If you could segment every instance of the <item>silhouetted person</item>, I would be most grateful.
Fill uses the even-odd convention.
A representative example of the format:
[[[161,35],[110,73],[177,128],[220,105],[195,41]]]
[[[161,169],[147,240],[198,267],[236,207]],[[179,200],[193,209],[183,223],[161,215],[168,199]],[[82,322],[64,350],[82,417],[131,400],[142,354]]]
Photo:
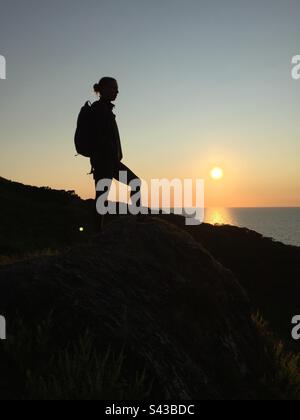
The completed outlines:
[[[119,176],[120,171],[126,172],[128,186],[131,181],[136,179],[140,181],[138,177],[126,166],[122,163],[123,155],[118,127],[116,121],[116,117],[113,111],[114,106],[111,102],[116,100],[119,91],[116,79],[109,77],[103,77],[99,83],[94,85],[94,91],[100,95],[100,99],[92,104],[95,133],[95,149],[91,158],[91,162],[93,174],[96,186],[98,182],[102,179],[116,180],[120,181]],[[102,231],[104,219],[105,218],[97,213],[96,218],[96,229]],[[96,202],[99,197],[103,193],[96,191]],[[136,191],[131,191],[131,196],[135,195]],[[106,191],[106,196],[108,197],[109,191]],[[140,198],[137,204],[140,205]]]

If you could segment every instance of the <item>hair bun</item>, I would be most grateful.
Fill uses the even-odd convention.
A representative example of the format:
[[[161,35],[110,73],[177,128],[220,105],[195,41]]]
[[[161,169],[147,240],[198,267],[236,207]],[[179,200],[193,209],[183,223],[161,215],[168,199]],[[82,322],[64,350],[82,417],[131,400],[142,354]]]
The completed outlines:
[[[93,87],[95,92],[98,93],[100,92],[100,89],[99,84],[96,83],[96,85],[95,83]]]

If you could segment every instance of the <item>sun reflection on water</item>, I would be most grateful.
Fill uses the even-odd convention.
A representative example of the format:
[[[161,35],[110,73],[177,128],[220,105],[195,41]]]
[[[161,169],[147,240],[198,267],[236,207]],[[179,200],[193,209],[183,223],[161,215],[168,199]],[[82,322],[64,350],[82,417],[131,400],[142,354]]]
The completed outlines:
[[[229,209],[225,208],[207,208],[205,214],[205,222],[214,225],[234,224],[233,223],[232,218],[230,214]]]

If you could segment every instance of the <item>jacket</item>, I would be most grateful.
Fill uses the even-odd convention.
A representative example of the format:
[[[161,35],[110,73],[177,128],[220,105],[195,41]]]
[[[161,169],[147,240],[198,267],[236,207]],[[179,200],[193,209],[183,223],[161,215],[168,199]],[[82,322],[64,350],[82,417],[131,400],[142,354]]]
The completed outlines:
[[[94,150],[91,157],[91,162],[92,168],[98,171],[101,170],[106,172],[108,171],[112,171],[116,168],[123,158],[122,148],[121,143],[118,126],[116,120],[116,116],[112,111],[114,106],[111,102],[101,99],[92,104],[94,136]]]

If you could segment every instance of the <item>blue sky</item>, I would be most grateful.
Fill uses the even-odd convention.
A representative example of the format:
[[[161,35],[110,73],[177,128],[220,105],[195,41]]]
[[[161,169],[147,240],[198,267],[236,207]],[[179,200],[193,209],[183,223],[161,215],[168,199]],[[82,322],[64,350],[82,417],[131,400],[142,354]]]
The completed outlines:
[[[225,206],[300,206],[299,137],[300,82],[291,79],[291,58],[300,52],[299,20],[300,1],[257,0],[250,2],[244,1],[144,0],[76,1],[5,1],[1,0],[0,53],[7,59],[7,80],[0,80],[0,119],[1,135],[0,176],[35,185],[47,185],[54,188],[73,189],[84,198],[93,196],[93,181],[85,175],[89,170],[88,160],[74,157],[73,138],[77,115],[81,106],[87,99],[95,100],[91,86],[103,76],[110,75],[118,79],[120,90],[115,109],[123,142],[126,163],[145,180],[159,177],[178,178],[205,178],[207,204]],[[209,179],[209,171],[215,164],[224,168],[224,179],[217,183]]]

